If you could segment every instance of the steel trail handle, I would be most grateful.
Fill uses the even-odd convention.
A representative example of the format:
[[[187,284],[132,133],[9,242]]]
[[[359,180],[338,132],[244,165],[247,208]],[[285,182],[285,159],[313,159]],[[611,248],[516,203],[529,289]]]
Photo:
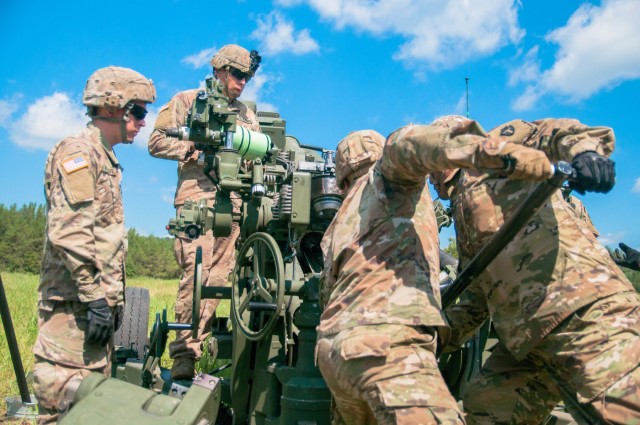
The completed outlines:
[[[507,221],[502,226],[491,239],[488,243],[484,245],[457,277],[454,282],[442,292],[442,305],[443,309],[454,303],[460,295],[480,273],[486,269],[489,265],[523,227],[545,203],[556,190],[561,187],[566,180],[572,178],[574,171],[569,163],[562,161],[552,166],[553,174],[551,178],[538,184],[535,188]]]

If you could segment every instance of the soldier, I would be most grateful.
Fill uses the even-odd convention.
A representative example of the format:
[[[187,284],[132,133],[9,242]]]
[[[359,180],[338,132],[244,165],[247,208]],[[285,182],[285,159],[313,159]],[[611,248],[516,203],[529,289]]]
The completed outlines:
[[[197,163],[200,151],[196,149],[193,142],[166,137],[166,129],[183,126],[199,89],[193,89],[178,93],[161,109],[148,143],[149,153],[155,157],[178,161],[178,182],[174,202],[178,213],[186,200],[199,200],[206,197],[209,206],[213,205],[216,194],[216,186],[203,174],[203,166]],[[176,238],[174,246],[175,257],[182,270],[175,307],[175,320],[186,324],[191,321],[191,309],[196,247],[202,247],[202,285],[225,286],[235,263],[235,244],[239,234],[239,227],[234,222],[231,236],[215,239],[211,230],[194,241],[182,236]],[[255,113],[238,99],[246,85],[258,69],[261,58],[255,51],[250,52],[240,46],[231,44],[223,47],[214,55],[210,62],[213,67],[214,76],[222,83],[224,92],[229,97],[229,108],[237,110],[237,124],[250,130],[260,132],[260,127]],[[171,371],[172,379],[191,379],[194,375],[195,360],[201,356],[202,343],[208,335],[219,300],[208,299],[201,305],[199,338],[191,338],[191,331],[177,331],[175,340],[169,346],[170,356],[174,361]],[[240,200],[236,197],[233,208],[239,212]]]
[[[33,351],[35,355],[33,388],[38,402],[40,424],[57,423],[59,413],[67,409],[72,395],[82,379],[93,371],[110,375],[113,349],[113,333],[121,324],[124,302],[126,234],[120,185],[122,169],[112,147],[120,143],[130,144],[145,124],[146,105],[155,101],[156,93],[153,82],[132,69],[111,66],[97,70],[88,80],[83,95],[83,103],[91,120],[85,129],[76,136],[65,138],[52,149],[46,161],[44,185],[47,209],[47,222],[42,269],[38,294],[38,334]]]
[[[559,189],[486,270],[463,294],[459,303],[444,310],[452,331],[451,347],[458,346],[490,316],[500,341],[486,361],[480,373],[469,383],[463,396],[463,405],[469,424],[541,424],[563,397],[569,408],[578,409],[581,415],[616,424],[640,423],[640,391],[638,385],[640,374],[640,302],[632,286],[596,239],[597,233],[584,224],[580,208],[568,203]],[[495,128],[489,134],[522,145],[537,148],[554,161],[564,160],[572,163],[578,177],[570,186],[580,193],[587,191],[608,192],[615,182],[614,163],[607,158],[613,151],[615,140],[612,130],[606,127],[589,127],[570,119],[545,119],[532,122],[515,120]],[[470,260],[498,229],[532,189],[529,182],[500,180],[489,173],[467,170],[453,170],[431,176],[441,197],[451,198],[458,248],[462,265]],[[461,116],[436,121],[445,128],[455,128],[466,120]]]
[[[323,238],[325,257],[321,294],[324,309],[318,329],[317,363],[335,399],[334,424],[341,420],[349,424],[391,423],[406,424],[429,423],[464,424],[463,416],[439,372],[435,354],[437,338],[446,336],[446,326],[440,307],[437,225],[425,175],[452,164],[502,170],[507,155],[517,159],[512,178],[544,179],[550,175],[550,163],[541,152],[487,137],[475,122],[469,122],[466,127],[453,132],[438,127],[409,125],[392,133],[384,145],[384,138],[372,130],[351,133],[338,144],[336,155],[336,181],[347,196]],[[440,149],[448,140],[450,148]]]

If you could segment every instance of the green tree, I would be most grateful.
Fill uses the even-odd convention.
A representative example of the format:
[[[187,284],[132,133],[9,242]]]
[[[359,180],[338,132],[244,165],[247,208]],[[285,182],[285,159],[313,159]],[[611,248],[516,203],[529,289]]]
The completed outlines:
[[[457,251],[455,238],[451,237],[450,236],[448,246],[444,247],[443,250],[444,251],[450,255],[456,258],[458,258],[458,253]]]
[[[129,248],[126,264],[128,277],[138,277],[143,276],[164,279],[171,279],[180,277],[180,270],[175,260],[173,252],[174,238],[162,238],[154,236],[143,236],[138,234],[135,229],[129,229],[128,234]]]
[[[44,206],[33,203],[23,205],[19,208],[14,204],[8,207],[0,204],[0,271],[21,272],[36,274],[40,272],[43,250],[46,221],[46,212]],[[127,276],[148,277],[163,279],[173,279],[179,277],[180,271],[173,254],[173,238],[163,238],[152,236],[143,236],[138,234],[135,229],[130,229],[128,233],[129,241],[129,251],[127,257]]]
[[[19,208],[14,204],[9,207],[0,204],[0,270],[13,271],[19,271],[31,273],[38,273],[40,269],[45,225],[45,211],[43,206],[35,203],[28,203]]]

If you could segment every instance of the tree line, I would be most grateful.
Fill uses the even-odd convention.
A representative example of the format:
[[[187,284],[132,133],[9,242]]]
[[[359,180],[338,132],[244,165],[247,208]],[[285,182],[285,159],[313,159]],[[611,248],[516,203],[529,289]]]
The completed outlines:
[[[38,274],[40,270],[43,248],[46,213],[44,206],[34,203],[28,203],[19,208],[14,204],[8,207],[0,204],[0,271],[24,272]],[[162,279],[177,279],[180,275],[180,270],[175,260],[173,252],[173,238],[167,238],[140,235],[134,228],[128,230],[129,247],[126,263],[127,277],[148,277]],[[624,272],[638,290],[640,290],[640,272],[623,268]],[[457,252],[455,246],[455,240],[451,238],[448,246],[443,250],[457,258]]]
[[[0,205],[0,271],[22,272],[36,274],[40,273],[43,250],[46,215],[45,206],[34,203],[30,203],[19,207],[14,204],[10,206]],[[134,228],[128,230],[129,248],[126,261],[126,267],[127,277],[148,277],[162,279],[177,279],[180,275],[180,270],[176,262],[173,252],[173,238],[167,238],[140,235]]]

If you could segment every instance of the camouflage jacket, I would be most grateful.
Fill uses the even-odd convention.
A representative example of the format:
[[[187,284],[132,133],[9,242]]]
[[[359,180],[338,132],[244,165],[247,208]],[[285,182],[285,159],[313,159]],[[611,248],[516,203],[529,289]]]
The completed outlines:
[[[479,278],[474,281],[461,298],[461,302],[447,309],[445,314],[453,330],[451,343],[458,344],[468,337],[490,315],[502,341],[516,358],[522,358],[564,319],[577,310],[599,299],[619,292],[632,291],[633,287],[611,259],[606,249],[597,242],[594,230],[585,225],[583,215],[576,206],[569,204],[559,189]],[[476,254],[532,190],[535,183],[498,178],[492,174],[469,170],[462,170],[451,199],[459,253],[463,264]],[[594,151],[607,156],[614,150],[615,139],[612,130],[606,127],[588,127],[575,120],[565,119],[545,119],[533,122],[515,121],[499,126],[489,134],[500,133],[510,141],[543,150],[552,162],[562,160],[570,162],[576,155],[585,151]]]
[[[439,266],[438,233],[432,202],[425,177],[431,171],[463,166],[497,169],[505,165],[498,154],[505,144],[500,139],[488,138],[480,126],[473,122],[460,134],[454,135],[444,128],[411,125],[400,129],[389,136],[381,157],[368,173],[355,181],[340,209],[326,232],[322,242],[325,258],[321,287],[321,299],[324,309],[318,329],[318,337],[325,337],[356,326],[388,323],[415,326],[444,326],[438,283]]]
[[[71,300],[85,302],[105,297],[111,307],[123,301],[125,275],[124,264],[127,245],[121,190],[121,168],[111,146],[102,139],[98,128],[91,124],[79,134],[62,140],[51,151],[46,161],[44,182],[47,211],[45,243],[39,290],[39,301]]]
[[[189,112],[199,90],[193,89],[178,93],[165,105],[161,108],[148,144],[149,153],[154,157],[178,161],[178,180],[174,203],[176,207],[183,205],[185,200],[198,200],[204,197],[212,202],[215,198],[216,187],[202,172],[203,166],[197,164],[198,151],[195,150],[193,142],[180,140],[166,136],[165,129],[185,126],[188,112]],[[256,114],[237,99],[229,104],[229,107],[238,111],[237,124],[252,131],[261,131]]]

